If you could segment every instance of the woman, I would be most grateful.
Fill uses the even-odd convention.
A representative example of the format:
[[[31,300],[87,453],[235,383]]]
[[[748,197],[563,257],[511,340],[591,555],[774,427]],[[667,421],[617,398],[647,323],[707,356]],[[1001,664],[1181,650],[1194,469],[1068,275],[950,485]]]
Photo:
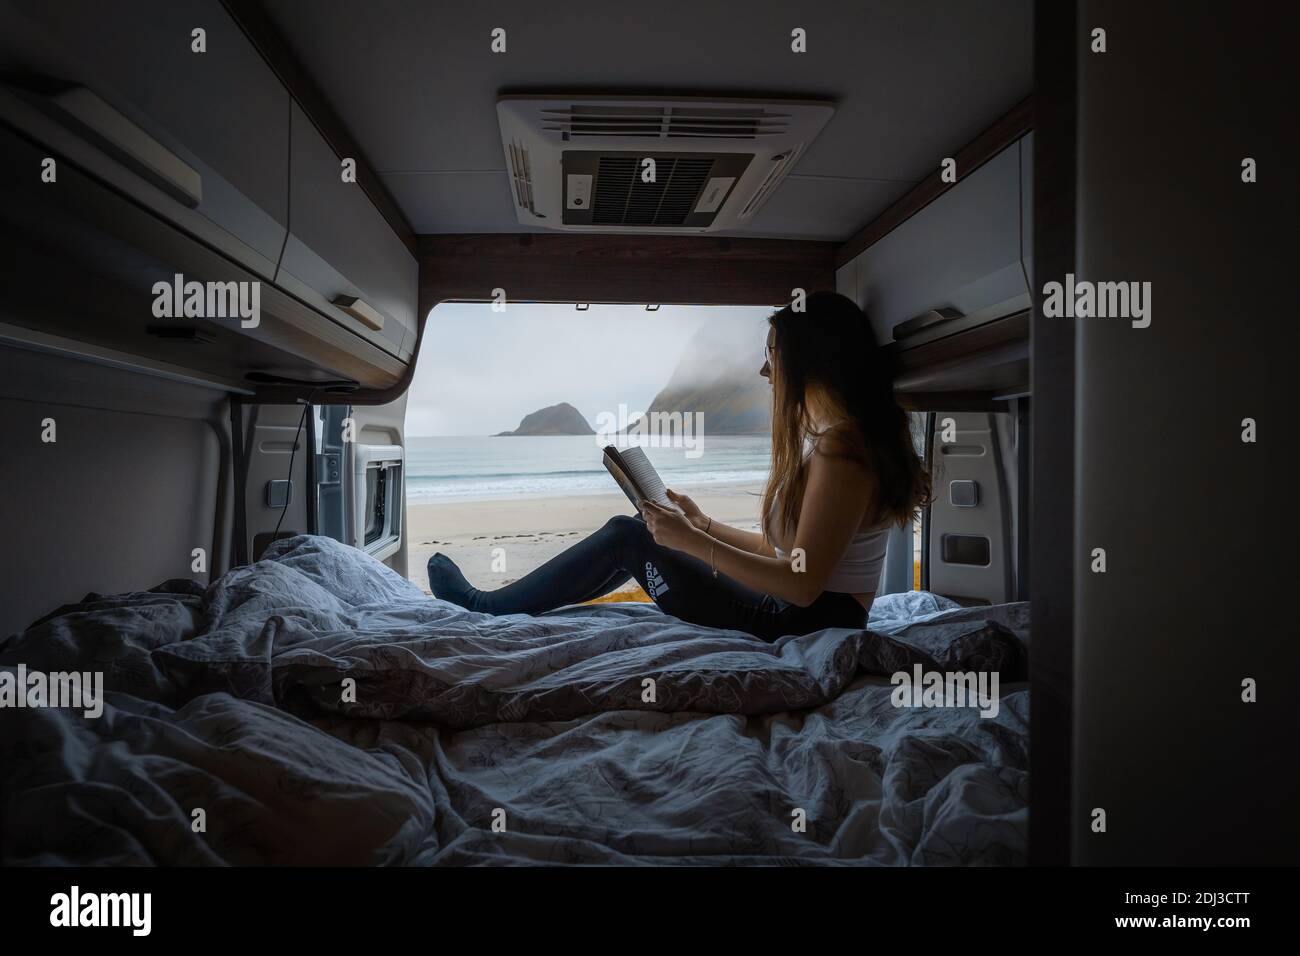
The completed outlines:
[[[803,313],[788,306],[770,317],[765,362],[760,372],[773,386],[772,467],[762,500],[763,532],[747,532],[713,521],[688,497],[668,491],[681,513],[645,501],[641,518],[620,516],[514,583],[490,592],[472,588],[449,557],[436,553],[427,565],[433,595],[471,610],[495,614],[536,613],[600,597],[633,576],[663,611],[694,624],[740,630],[767,641],[830,627],[863,628],[877,587],[890,527],[904,525],[929,498],[929,479],[915,452],[906,415],[894,400],[891,377],[862,310],[844,296],[824,291],[808,297]]]

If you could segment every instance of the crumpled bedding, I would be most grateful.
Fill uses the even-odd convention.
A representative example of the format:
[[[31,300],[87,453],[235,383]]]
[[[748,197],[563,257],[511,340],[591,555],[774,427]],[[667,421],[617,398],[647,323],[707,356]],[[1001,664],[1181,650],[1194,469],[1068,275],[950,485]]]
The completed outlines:
[[[225,864],[730,863],[1018,864],[1026,861],[1028,749],[1026,671],[1027,604],[969,610],[923,591],[878,598],[867,630],[831,629],[766,645],[744,634],[688,625],[643,604],[567,608],[537,617],[479,615],[430,598],[387,566],[325,537],[299,536],[274,543],[261,562],[227,573],[206,589],[182,580],[123,596],[90,595],[0,643],[0,667],[104,672],[105,707],[98,720],[71,709],[0,707],[0,859],[6,864]],[[996,670],[1004,690],[996,717],[981,717],[975,708],[896,708],[887,675],[916,666],[937,671]]]

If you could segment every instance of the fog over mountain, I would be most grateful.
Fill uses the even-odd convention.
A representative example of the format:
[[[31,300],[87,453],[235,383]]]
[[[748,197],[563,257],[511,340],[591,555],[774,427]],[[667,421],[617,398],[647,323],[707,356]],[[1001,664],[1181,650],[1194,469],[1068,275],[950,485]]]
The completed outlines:
[[[767,323],[752,316],[738,315],[707,321],[692,336],[676,369],[645,411],[660,412],[702,413],[704,434],[723,435],[768,434],[771,426],[771,390],[766,379],[758,375],[763,363]]]
[[[766,315],[736,310],[715,311],[690,335],[673,370],[644,413],[678,413],[687,417],[692,435],[698,426],[711,435],[761,435],[771,432],[771,391],[766,379],[758,375],[764,360],[763,346],[767,335]],[[501,435],[587,435],[596,433],[586,418],[570,402],[561,402],[526,415],[516,430],[497,433]],[[637,419],[625,417],[639,413],[643,408],[626,406],[617,425],[603,424],[614,415],[613,409],[604,410],[596,417],[597,427],[604,433],[625,424],[634,429]],[[629,352],[623,364],[637,362],[634,354]]]

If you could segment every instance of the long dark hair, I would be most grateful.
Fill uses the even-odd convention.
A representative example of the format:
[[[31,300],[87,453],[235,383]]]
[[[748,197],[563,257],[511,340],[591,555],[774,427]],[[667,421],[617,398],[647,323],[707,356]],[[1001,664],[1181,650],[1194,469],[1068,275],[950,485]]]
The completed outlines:
[[[820,444],[825,453],[849,457],[864,464],[872,473],[873,490],[869,524],[906,524],[930,498],[930,479],[914,448],[908,417],[894,397],[892,365],[878,346],[864,312],[849,298],[834,292],[817,292],[808,296],[802,313],[787,305],[768,319],[775,335],[770,360],[773,391],[772,457],[770,476],[762,498],[765,537],[774,502],[779,502],[776,528],[795,528],[806,485],[805,442],[820,442],[824,433],[815,428],[809,408],[810,400],[825,406],[835,419],[833,441]]]

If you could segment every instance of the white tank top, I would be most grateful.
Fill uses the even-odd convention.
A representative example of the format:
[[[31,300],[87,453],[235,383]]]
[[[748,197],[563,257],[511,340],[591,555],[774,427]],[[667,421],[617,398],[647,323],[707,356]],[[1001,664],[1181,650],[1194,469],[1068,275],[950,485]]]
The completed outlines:
[[[877,592],[891,525],[887,522],[867,531],[855,533],[827,579],[825,590],[834,592],[856,594]],[[784,559],[789,557],[789,552],[778,543],[778,536],[771,531],[773,525],[769,514],[768,519],[769,536],[778,557]],[[779,511],[779,501],[773,501],[773,512]],[[789,541],[789,533],[779,536],[784,541]]]

